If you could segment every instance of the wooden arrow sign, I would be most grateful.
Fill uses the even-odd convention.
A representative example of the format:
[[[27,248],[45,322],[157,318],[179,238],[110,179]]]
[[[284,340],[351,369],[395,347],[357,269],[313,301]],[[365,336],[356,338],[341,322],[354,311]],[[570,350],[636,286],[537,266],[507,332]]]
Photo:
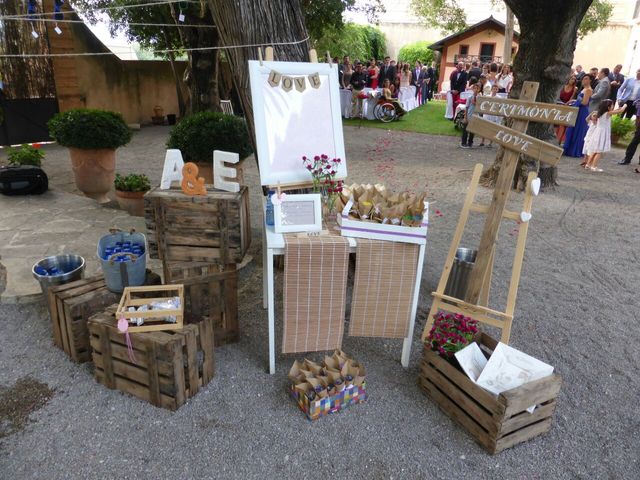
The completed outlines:
[[[466,130],[497,143],[510,150],[521,153],[547,164],[554,166],[558,163],[563,153],[563,149],[523,133],[501,125],[488,121],[476,116],[472,116]]]
[[[523,120],[560,125],[574,126],[577,118],[578,112],[577,108],[563,105],[542,103],[496,97],[488,97],[478,96],[476,102],[476,112],[489,115],[503,116]]]

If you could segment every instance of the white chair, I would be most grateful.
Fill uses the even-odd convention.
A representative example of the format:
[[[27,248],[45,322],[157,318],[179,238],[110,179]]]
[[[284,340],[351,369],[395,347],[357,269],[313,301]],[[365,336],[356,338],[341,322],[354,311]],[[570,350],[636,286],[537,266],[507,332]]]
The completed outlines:
[[[229,115],[234,115],[234,113],[232,103],[230,100],[221,100],[220,103],[223,113]]]

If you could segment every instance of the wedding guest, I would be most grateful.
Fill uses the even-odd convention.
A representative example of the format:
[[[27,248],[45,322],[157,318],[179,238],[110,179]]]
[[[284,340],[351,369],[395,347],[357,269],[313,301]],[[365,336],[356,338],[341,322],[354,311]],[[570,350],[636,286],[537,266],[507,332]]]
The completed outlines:
[[[588,127],[586,119],[589,114],[589,105],[591,96],[593,92],[591,85],[592,79],[590,75],[584,75],[582,82],[582,90],[578,95],[572,106],[578,107],[578,113],[576,122],[574,127],[570,127],[566,129],[565,141],[563,149],[565,155],[577,158],[581,158],[583,155],[584,140]]]
[[[615,114],[622,113],[626,108],[625,104],[619,109],[614,109],[615,103],[609,99],[604,99],[600,104],[597,113],[597,122],[593,131],[585,143],[586,162],[585,169],[597,172],[602,172],[603,170],[597,166],[603,153],[610,151],[611,147],[611,116]]]
[[[577,94],[577,77],[574,75],[569,78],[569,79],[560,92],[559,97],[557,103],[566,105],[570,105],[573,101]],[[562,125],[558,125],[556,128],[556,137],[559,144],[562,144],[563,142],[566,131],[566,126]]]
[[[339,57],[335,57],[332,59],[332,63],[337,65],[338,69],[338,77],[339,87],[343,89],[343,70],[344,72],[343,64],[339,62]]]
[[[626,104],[627,108],[622,117],[631,118],[637,113],[635,105],[635,101],[640,98],[640,69],[637,69],[635,77],[630,77],[624,81],[618,90],[617,95],[617,100],[619,104]]]
[[[412,73],[411,71],[408,63],[404,63],[401,71],[400,78],[400,88],[406,87],[411,85],[412,83]]]
[[[351,76],[350,83],[352,90],[352,119],[362,115],[362,109],[363,99],[359,97],[366,85],[366,75],[362,69],[362,65],[359,61],[356,65],[355,70]]]
[[[478,84],[474,84],[471,88],[473,94],[467,98],[466,102],[466,106],[463,123],[462,129],[461,148],[470,148],[473,146],[474,134],[467,131],[468,124],[474,114],[479,88]]]
[[[342,85],[344,89],[349,88],[351,81],[351,77],[353,73],[353,68],[349,56],[344,56],[343,61],[343,80]]]
[[[511,70],[510,66],[505,64],[502,68],[501,74],[499,76],[497,81],[499,88],[499,93],[506,93],[508,94],[512,86],[513,82],[513,75],[511,74]]]
[[[625,165],[630,164],[631,161],[636,152],[637,148],[640,143],[640,116],[637,115],[635,119],[635,127],[636,127],[634,135],[625,152],[625,157],[617,164],[621,165]],[[633,102],[632,107],[634,111],[638,111],[640,108],[640,97]],[[627,102],[623,104],[627,106],[627,112],[629,109],[629,103]],[[640,74],[640,70],[637,73],[638,76]],[[639,81],[635,83],[640,83],[640,78]],[[639,161],[640,164],[640,158]]]
[[[428,101],[429,90],[431,78],[429,76],[429,70],[427,66],[423,66],[421,70],[419,75],[419,79],[418,83],[420,87],[420,104],[423,105]]]
[[[479,64],[477,60],[472,62],[470,71],[468,72],[469,77],[475,77],[479,79],[482,74],[482,70],[479,68]]]
[[[376,64],[375,59],[372,59],[369,64],[368,73],[368,79],[367,86],[370,88],[374,89],[374,90],[378,88],[379,80],[379,70]]]
[[[386,78],[383,83],[383,97],[394,105],[396,113],[400,118],[407,113],[402,106],[398,100],[394,97],[390,87],[391,87],[391,82]]]
[[[483,118],[489,121],[501,125],[503,122],[503,118],[500,116],[483,114]],[[491,88],[489,96],[496,97],[499,92],[499,88],[497,84],[494,84]],[[491,148],[493,147],[493,143],[490,138],[488,144],[484,145],[484,140],[483,138],[479,146],[485,146]]]
[[[594,79],[591,86],[594,91],[599,81],[598,76],[599,72],[597,67],[594,67],[590,69],[590,76]]]
[[[582,79],[585,75],[586,73],[581,65],[576,65],[575,70],[575,74],[577,85],[581,85]]]
[[[498,78],[497,74],[498,70],[498,65],[495,63],[491,63],[489,66],[489,73],[487,77],[487,81],[490,86],[492,86],[498,82]]]
[[[415,95],[417,99],[421,91],[421,78],[420,78],[422,71],[422,64],[420,61],[416,61],[412,73],[412,83],[415,87]]]
[[[593,89],[593,93],[590,100],[589,108],[589,112],[598,111],[599,107],[603,100],[607,99],[609,95],[610,89],[610,82],[608,77],[609,73],[609,69],[605,67],[600,70],[598,74],[598,81],[597,85]]]
[[[395,62],[391,63],[390,58],[388,56],[384,58],[384,62],[379,72],[379,83],[384,81],[384,79],[389,79],[391,83],[395,82],[396,73]]]
[[[468,79],[462,62],[458,62],[455,70],[451,74],[449,79],[450,81],[450,89],[453,99],[454,106],[459,98],[461,92],[465,91]]]
[[[485,74],[483,75],[488,76],[489,72],[489,65],[488,63],[484,63],[482,66],[482,74]]]
[[[624,75],[619,72],[622,70],[622,65],[618,63],[614,68],[613,72],[609,73],[608,78],[610,82],[610,94],[608,98],[612,100],[615,103],[617,99],[617,93],[620,87],[623,83],[625,79]]]
[[[433,61],[432,63],[427,69],[427,76],[428,80],[427,85],[427,99],[428,101],[432,100],[433,96],[434,89],[436,88],[436,74]]]

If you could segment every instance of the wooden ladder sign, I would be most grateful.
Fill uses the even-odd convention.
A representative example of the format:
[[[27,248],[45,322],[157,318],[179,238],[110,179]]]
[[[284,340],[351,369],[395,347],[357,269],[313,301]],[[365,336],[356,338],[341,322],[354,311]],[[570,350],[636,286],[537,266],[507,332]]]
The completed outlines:
[[[433,315],[440,309],[470,316],[482,322],[502,329],[501,341],[508,344],[524,252],[533,195],[538,193],[539,181],[533,171],[528,178],[523,209],[520,213],[506,211],[506,205],[517,166],[520,154],[526,155],[550,165],[556,165],[561,157],[562,149],[525,134],[529,121],[572,126],[576,123],[578,109],[571,107],[535,102],[539,84],[535,82],[524,82],[519,100],[477,96],[476,113],[508,117],[514,119],[510,128],[473,116],[467,127],[469,131],[504,147],[505,151],[490,206],[474,204],[474,198],[482,170],[482,164],[477,164],[442,273],[423,335],[425,340],[433,322]],[[504,218],[519,221],[520,226],[505,312],[487,308],[496,243],[501,223]],[[470,211],[487,214],[474,266],[471,271],[465,299],[457,299],[443,294]]]

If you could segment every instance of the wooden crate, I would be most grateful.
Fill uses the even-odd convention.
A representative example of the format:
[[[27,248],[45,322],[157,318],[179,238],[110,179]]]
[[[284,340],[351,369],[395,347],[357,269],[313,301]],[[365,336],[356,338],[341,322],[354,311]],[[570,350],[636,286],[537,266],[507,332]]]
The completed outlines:
[[[96,380],[107,387],[131,394],[158,407],[175,410],[182,406],[188,398],[192,397],[214,377],[214,355],[213,328],[210,320],[206,319],[196,324],[186,325],[178,330],[137,333],[130,334],[135,363],[129,358],[125,336],[117,330],[115,314],[117,306],[113,305],[103,312],[91,317],[88,322]]]
[[[189,261],[214,263],[223,265],[241,262],[250,245],[251,237],[249,214],[249,201],[248,188],[243,185],[238,193],[227,192],[216,190],[209,186],[205,196],[187,196],[179,189],[174,188],[167,190],[154,189],[145,195],[145,214],[150,257],[169,262],[182,262]]]
[[[164,262],[164,274],[167,283],[179,283],[184,285],[185,291],[185,319],[187,323],[196,322],[205,317],[209,317],[213,323],[215,342],[216,347],[231,343],[237,342],[239,338],[238,307],[238,273],[235,263],[223,266],[205,263],[168,263]]]
[[[157,331],[176,330],[181,329],[183,325],[184,313],[184,289],[183,285],[158,285],[156,286],[125,287],[118,307],[117,314],[118,318],[124,318],[128,321],[133,318],[140,318],[144,319],[144,324],[139,326],[134,326],[129,323],[128,332],[135,333]],[[174,309],[139,311],[130,312],[128,307],[139,307],[154,302],[162,302],[171,299],[175,297],[179,297],[179,308]],[[177,320],[173,323],[163,320],[163,317],[173,316]]]
[[[104,276],[98,275],[50,288],[48,292],[48,302],[51,319],[54,344],[65,351],[73,361],[80,363],[91,361],[91,353],[88,330],[86,323],[90,316],[101,311],[107,306],[119,301],[122,294],[110,292],[106,287]],[[161,283],[160,276],[147,269],[146,285],[157,285]]]
[[[484,449],[493,454],[547,432],[551,427],[557,398],[562,382],[561,377],[555,374],[502,393],[497,397],[475,384],[460,370],[425,346],[419,382],[424,391],[438,406],[441,410],[467,430]],[[484,352],[493,352],[498,342],[482,332],[476,341]],[[525,410],[535,404],[537,409],[531,414]]]

